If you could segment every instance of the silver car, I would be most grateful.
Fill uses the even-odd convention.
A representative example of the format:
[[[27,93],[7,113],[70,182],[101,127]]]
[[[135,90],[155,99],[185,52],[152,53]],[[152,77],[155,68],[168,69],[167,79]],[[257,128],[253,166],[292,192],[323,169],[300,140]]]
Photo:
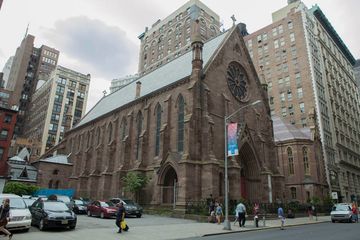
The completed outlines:
[[[351,204],[345,203],[339,203],[341,204],[336,204],[332,209],[331,214],[330,212],[331,217],[331,221],[334,223],[336,221],[343,221],[351,223],[352,221],[352,215]]]

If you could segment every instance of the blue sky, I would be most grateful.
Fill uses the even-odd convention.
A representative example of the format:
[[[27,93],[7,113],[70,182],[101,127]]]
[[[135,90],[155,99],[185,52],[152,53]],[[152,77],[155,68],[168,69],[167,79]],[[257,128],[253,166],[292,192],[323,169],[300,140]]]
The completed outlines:
[[[115,0],[4,0],[0,14],[0,71],[10,56],[14,54],[24,35],[28,23],[30,23],[29,33],[35,36],[35,45],[39,47],[43,44],[58,49],[60,53],[59,64],[92,76],[87,111],[101,98],[103,90],[108,90],[111,79],[130,74],[134,74],[137,70],[139,41],[137,36],[143,32],[146,26],[150,27],[155,22],[166,17],[187,1],[183,0],[135,0],[129,1]],[[230,16],[234,14],[238,22],[245,22],[250,33],[255,31],[271,23],[271,13],[281,8],[287,4],[286,0],[253,0],[249,1],[241,0],[202,0],[202,2],[219,15],[221,20],[226,28],[230,27],[232,23]],[[303,2],[309,7],[317,3],[323,11],[356,59],[360,57],[360,30],[358,26],[360,22],[360,0],[304,0]]]

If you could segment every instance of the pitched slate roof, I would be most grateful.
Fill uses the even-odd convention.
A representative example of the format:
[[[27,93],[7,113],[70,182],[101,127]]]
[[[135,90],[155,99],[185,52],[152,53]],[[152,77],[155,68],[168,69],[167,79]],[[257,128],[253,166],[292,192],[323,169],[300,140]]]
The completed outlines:
[[[141,81],[141,86],[140,97],[142,97],[158,90],[186,77],[190,76],[192,69],[192,50],[183,55],[132,82],[115,92],[102,98],[81,120],[75,127],[76,128],[89,122],[99,117],[135,100],[136,86],[137,81]],[[205,66],[219,47],[227,34],[223,33],[205,43],[203,47],[203,64]]]
[[[47,158],[39,160],[40,162],[44,162],[60,164],[71,165],[73,164],[69,163],[68,158],[66,155],[57,155],[55,156],[54,156]]]
[[[273,126],[274,136],[275,142],[279,142],[289,140],[298,139],[311,140],[311,133],[309,128],[303,128],[299,129],[294,126],[291,124],[286,123],[280,118],[276,116],[272,117],[273,122]]]

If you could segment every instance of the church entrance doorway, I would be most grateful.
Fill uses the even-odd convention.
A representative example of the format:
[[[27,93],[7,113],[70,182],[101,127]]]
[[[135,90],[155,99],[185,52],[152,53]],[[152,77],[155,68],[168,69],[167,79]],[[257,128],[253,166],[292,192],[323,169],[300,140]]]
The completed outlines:
[[[168,167],[165,172],[163,181],[162,190],[162,203],[165,204],[173,204],[175,207],[176,201],[178,181],[177,175],[173,167]]]
[[[261,186],[260,167],[257,162],[256,157],[252,149],[248,143],[244,143],[240,149],[238,158],[241,169],[240,176],[241,176],[239,185],[240,189],[241,197],[251,202],[260,202],[261,198]]]

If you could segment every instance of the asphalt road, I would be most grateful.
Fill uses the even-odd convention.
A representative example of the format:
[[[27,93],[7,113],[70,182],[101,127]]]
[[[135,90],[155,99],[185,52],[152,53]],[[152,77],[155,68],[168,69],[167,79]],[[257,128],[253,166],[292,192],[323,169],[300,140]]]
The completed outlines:
[[[360,223],[321,223],[317,224],[304,225],[293,227],[289,227],[284,230],[277,229],[273,229],[257,231],[234,233],[218,235],[196,238],[188,238],[185,240],[213,240],[217,239],[226,240],[265,240],[263,239],[270,240],[333,240],[352,239],[356,240],[360,239]]]

